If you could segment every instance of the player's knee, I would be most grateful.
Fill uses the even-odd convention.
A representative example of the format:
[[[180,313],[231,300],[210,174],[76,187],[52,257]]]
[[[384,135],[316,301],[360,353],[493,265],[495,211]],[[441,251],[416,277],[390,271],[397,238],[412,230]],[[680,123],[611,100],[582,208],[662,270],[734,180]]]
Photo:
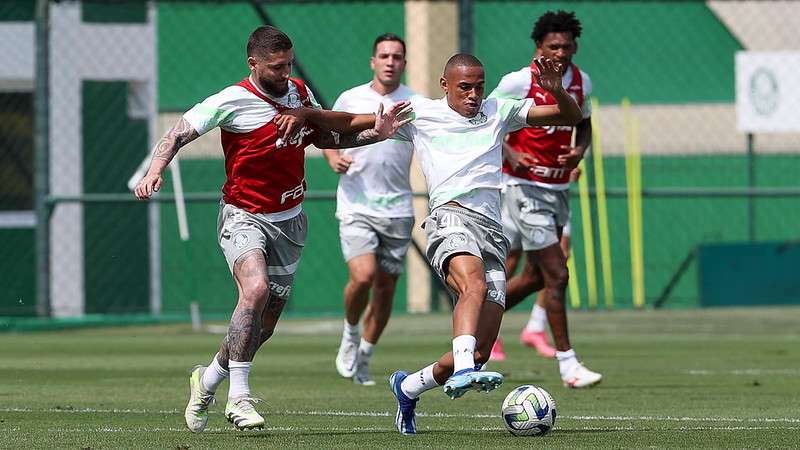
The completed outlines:
[[[553,273],[553,283],[555,288],[561,289],[565,289],[568,283],[569,279],[569,275],[568,271],[566,267],[561,268]]]
[[[257,304],[266,300],[269,294],[269,286],[266,280],[252,280],[241,284],[242,294],[240,301],[243,301],[249,304]]]
[[[463,291],[462,295],[468,296],[472,298],[477,298],[483,300],[487,293],[487,285],[484,279],[475,279],[467,281]]]
[[[373,284],[375,277],[375,270],[358,270],[360,271],[355,271],[350,274],[351,281],[356,287],[360,288],[364,288],[368,289]]]

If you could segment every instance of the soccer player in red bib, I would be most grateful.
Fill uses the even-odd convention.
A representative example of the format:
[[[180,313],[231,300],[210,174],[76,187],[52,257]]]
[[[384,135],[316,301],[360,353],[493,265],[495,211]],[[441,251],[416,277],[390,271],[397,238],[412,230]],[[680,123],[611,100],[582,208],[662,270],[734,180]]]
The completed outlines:
[[[396,103],[385,115],[381,106],[375,115],[357,115],[322,110],[311,92],[301,80],[289,77],[294,59],[292,42],[287,35],[274,27],[261,26],[252,33],[247,44],[247,61],[251,74],[235,85],[226,88],[190,109],[156,146],[150,168],[134,190],[137,198],[146,199],[161,187],[163,171],[181,147],[215,127],[220,127],[227,179],[223,187],[218,222],[218,240],[237,285],[239,296],[227,333],[218,352],[208,366],[195,366],[190,377],[190,399],[185,412],[186,425],[193,432],[201,432],[207,425],[209,406],[220,383],[230,377],[229,397],[225,408],[225,417],[239,429],[263,428],[264,420],[255,409],[248,381],[249,372],[255,352],[271,335],[289,296],[307,233],[306,217],[301,206],[306,186],[304,175],[304,148],[312,143],[321,148],[341,148],[370,144],[387,138],[405,123],[396,118],[407,103]]]
[[[578,361],[569,341],[565,303],[565,295],[568,279],[565,254],[559,244],[563,230],[569,219],[568,192],[571,172],[577,167],[591,142],[591,82],[588,75],[571,62],[578,48],[577,40],[583,28],[573,12],[551,11],[542,15],[535,24],[531,36],[536,45],[534,58],[543,57],[554,60],[561,66],[563,87],[581,106],[583,120],[575,126],[576,142],[572,143],[573,126],[557,126],[525,128],[509,134],[505,147],[503,173],[506,184],[503,195],[503,231],[512,243],[506,265],[510,276],[523,252],[525,263],[520,274],[508,279],[506,305],[507,311],[536,291],[543,290],[531,314],[531,319],[520,337],[523,343],[537,348],[540,354],[558,359],[561,378],[565,386],[575,388],[593,386],[601,381],[601,375],[588,369]],[[502,98],[532,98],[537,105],[555,104],[555,99],[536,82],[536,65],[532,65],[505,75],[491,96]],[[548,344],[545,335],[545,318],[549,322],[555,343],[555,351]]]

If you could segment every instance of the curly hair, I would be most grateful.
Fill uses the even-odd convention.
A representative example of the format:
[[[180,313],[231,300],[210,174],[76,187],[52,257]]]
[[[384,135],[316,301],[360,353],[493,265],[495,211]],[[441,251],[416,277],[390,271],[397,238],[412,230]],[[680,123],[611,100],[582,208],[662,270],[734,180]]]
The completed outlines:
[[[534,25],[531,35],[531,37],[537,44],[541,44],[545,36],[549,33],[554,33],[567,32],[572,34],[572,38],[576,40],[581,35],[582,27],[580,22],[576,17],[574,12],[569,12],[560,10],[555,12],[549,11],[540,16]]]

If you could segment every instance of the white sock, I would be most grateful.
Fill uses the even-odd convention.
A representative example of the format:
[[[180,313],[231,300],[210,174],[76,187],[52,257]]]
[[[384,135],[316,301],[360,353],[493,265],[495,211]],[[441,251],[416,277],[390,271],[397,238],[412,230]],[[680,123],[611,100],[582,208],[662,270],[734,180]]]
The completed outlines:
[[[360,332],[359,331],[359,324],[352,325],[348,323],[347,319],[345,319],[344,322],[343,336],[343,340],[348,340],[354,343],[358,341]]]
[[[439,386],[433,376],[433,368],[436,363],[434,363],[418,371],[408,375],[401,384],[401,389],[404,394],[413,399],[417,398],[424,392]]]
[[[229,399],[235,399],[241,397],[250,397],[249,378],[249,373],[252,363],[253,362],[241,362],[229,360],[230,386],[228,396]]]
[[[374,344],[367,342],[363,337],[360,340],[358,351],[359,355],[359,359],[366,364],[368,364],[373,352]]]
[[[219,354],[217,353],[213,358],[211,362],[205,370],[201,379],[201,383],[206,392],[214,393],[218,387],[225,379],[229,377],[229,371],[223,368],[218,361]]]
[[[466,369],[470,369],[474,370],[475,365],[474,358],[474,354],[476,342],[476,337],[469,335],[462,335],[454,338],[452,342],[452,350],[454,362],[454,373]]]
[[[534,306],[531,312],[529,320],[526,326],[526,330],[537,333],[546,331],[547,321],[546,309],[542,307],[538,304],[534,304]]]
[[[556,352],[556,357],[559,363],[560,374],[563,379],[568,375],[573,368],[579,364],[578,360],[577,360],[575,351],[572,349],[563,352],[559,351]]]

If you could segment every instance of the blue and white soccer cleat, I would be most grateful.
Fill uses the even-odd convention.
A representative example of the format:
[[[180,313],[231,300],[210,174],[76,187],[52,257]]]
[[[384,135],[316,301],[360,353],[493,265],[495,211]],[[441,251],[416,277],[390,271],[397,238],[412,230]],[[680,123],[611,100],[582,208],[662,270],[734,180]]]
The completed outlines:
[[[477,371],[473,369],[462,369],[452,375],[446,382],[443,389],[446,395],[453,399],[459,398],[467,392],[471,390],[482,392],[489,392],[501,385],[503,381],[503,377],[500,373],[487,371]]]
[[[402,392],[401,386],[402,382],[408,375],[405,371],[395,371],[389,378],[389,384],[398,404],[395,422],[397,428],[400,433],[406,435],[411,435],[416,434],[415,409],[419,399],[412,399]]]

